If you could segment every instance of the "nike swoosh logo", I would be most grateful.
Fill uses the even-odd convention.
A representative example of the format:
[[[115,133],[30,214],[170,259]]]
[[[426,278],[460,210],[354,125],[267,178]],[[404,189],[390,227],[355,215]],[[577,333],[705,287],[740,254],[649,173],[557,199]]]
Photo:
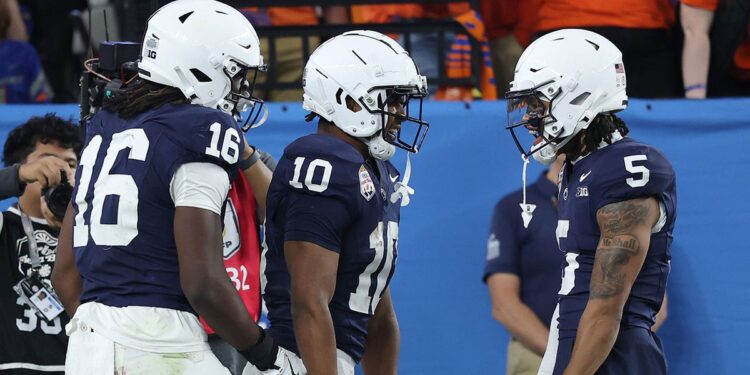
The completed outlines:
[[[398,180],[399,176],[397,175],[395,176],[389,175],[390,180],[394,183]]]
[[[587,173],[582,174],[579,180],[579,182],[585,181],[583,180],[586,179],[592,171],[588,171]]]
[[[289,358],[288,357],[286,358],[291,374],[292,375],[298,375],[298,372],[294,370],[293,366]]]

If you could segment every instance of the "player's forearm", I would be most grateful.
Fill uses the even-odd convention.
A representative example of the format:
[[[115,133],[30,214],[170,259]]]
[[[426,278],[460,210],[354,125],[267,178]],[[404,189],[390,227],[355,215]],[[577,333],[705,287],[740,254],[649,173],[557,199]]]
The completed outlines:
[[[253,194],[255,197],[258,209],[258,214],[261,220],[265,218],[266,199],[272,176],[272,173],[268,167],[262,162],[257,162],[252,166],[242,172],[247,181]]]
[[[305,366],[309,375],[328,375],[337,373],[336,358],[336,342],[332,319],[327,305],[321,302],[296,301],[293,294],[292,299],[292,314],[296,341]]]
[[[203,277],[193,274],[196,279],[200,280],[201,287],[192,287],[184,292],[191,305],[206,322],[213,328],[216,333],[234,347],[240,350],[244,350],[257,343],[260,336],[260,329],[252,320],[233,285],[225,274],[223,279],[208,277]]]
[[[175,242],[178,254],[180,282],[184,294],[192,306],[221,337],[237,349],[244,350],[257,343],[260,336],[260,328],[253,322],[237,292],[226,273],[221,255],[221,223],[219,215],[211,211],[193,207],[177,206],[175,212],[174,224]]]
[[[376,313],[368,324],[368,334],[363,357],[361,363],[363,370],[366,375],[393,375],[397,374],[398,364],[398,358],[400,347],[400,332],[398,322],[394,311],[390,303],[385,307],[382,300],[377,309],[384,308],[383,313]]]
[[[73,252],[73,218],[75,214],[71,204],[69,205],[65,215],[58,239],[58,246],[56,252],[56,257],[51,279],[54,289],[65,309],[67,314],[72,317],[80,304],[80,297],[82,290],[82,280],[75,264],[75,260]]]
[[[609,354],[617,338],[620,325],[620,314],[598,311],[587,306],[579,323],[576,339],[571,359],[564,373],[566,375],[584,375],[589,374],[593,375],[605,360]]]
[[[501,306],[493,306],[493,317],[501,323],[510,333],[514,337],[522,343],[527,348],[542,356],[546,348],[549,332],[548,328],[536,315],[529,307],[520,300],[514,301],[504,301]]]

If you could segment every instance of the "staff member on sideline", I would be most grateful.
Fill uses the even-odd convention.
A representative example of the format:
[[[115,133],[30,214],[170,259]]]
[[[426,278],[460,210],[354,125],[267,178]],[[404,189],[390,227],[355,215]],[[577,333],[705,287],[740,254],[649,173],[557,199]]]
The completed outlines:
[[[557,179],[564,157],[550,164],[550,169],[540,176],[536,182],[527,189],[527,203],[537,205],[532,217],[525,228],[519,204],[522,200],[522,191],[518,190],[502,198],[495,207],[488,240],[487,259],[483,279],[488,285],[491,299],[493,317],[508,330],[512,338],[508,346],[506,374],[511,375],[537,374],[546,347],[550,323],[556,303],[560,280],[560,268],[564,259],[563,252],[558,250],[555,235],[557,219]]]

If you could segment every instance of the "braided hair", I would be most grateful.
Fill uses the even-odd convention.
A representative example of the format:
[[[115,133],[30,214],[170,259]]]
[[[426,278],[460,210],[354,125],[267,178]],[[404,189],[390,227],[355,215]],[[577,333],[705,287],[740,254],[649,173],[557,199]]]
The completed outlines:
[[[600,144],[604,142],[608,144],[612,144],[612,136],[615,131],[619,131],[622,136],[626,136],[630,130],[622,119],[612,113],[599,113],[587,128],[580,131],[576,137],[563,147],[561,151],[566,154],[569,160],[574,160],[581,156],[586,155],[598,149]]]
[[[128,119],[145,112],[165,104],[186,104],[191,102],[178,88],[163,85],[142,79],[136,79],[136,81],[130,84],[120,93],[111,98],[107,98],[104,102],[103,108],[111,112],[116,112],[118,116],[124,119]]]

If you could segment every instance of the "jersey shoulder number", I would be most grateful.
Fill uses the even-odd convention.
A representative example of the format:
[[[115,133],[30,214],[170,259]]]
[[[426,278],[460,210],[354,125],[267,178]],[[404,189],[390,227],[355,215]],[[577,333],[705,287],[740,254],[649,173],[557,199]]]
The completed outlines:
[[[290,188],[306,194],[331,196],[346,196],[357,193],[360,183],[360,179],[364,179],[366,172],[363,166],[364,159],[352,147],[341,140],[331,137],[314,134],[299,139],[288,146],[277,168],[285,172],[282,176]]]
[[[664,155],[653,147],[629,140],[617,142],[610,152],[604,155],[593,171],[589,189],[602,200],[598,206],[625,200],[648,196],[660,196],[674,187],[675,175],[671,165]],[[587,177],[584,173],[581,178]]]

